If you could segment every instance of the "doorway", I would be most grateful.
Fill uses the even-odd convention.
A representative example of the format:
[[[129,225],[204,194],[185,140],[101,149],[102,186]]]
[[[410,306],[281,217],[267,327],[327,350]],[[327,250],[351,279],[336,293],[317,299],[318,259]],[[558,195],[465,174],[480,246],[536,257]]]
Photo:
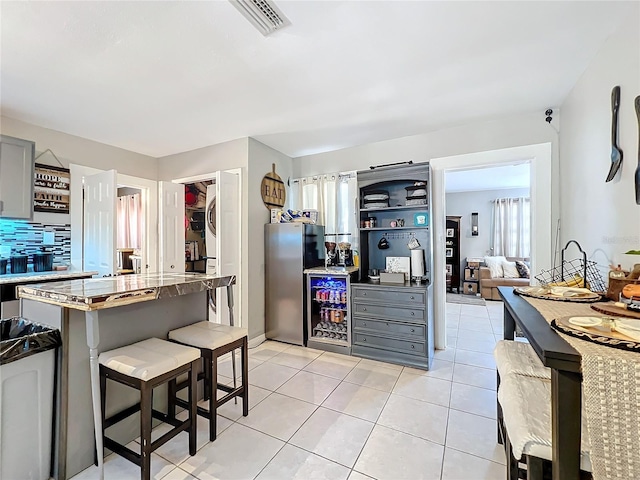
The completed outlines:
[[[141,214],[139,259],[140,273],[157,273],[158,253],[156,237],[158,204],[157,187],[157,181],[123,174],[112,171],[115,176],[113,185],[114,211],[109,224],[104,226],[105,238],[109,236],[110,242],[104,242],[105,247],[110,243],[109,252],[104,251],[101,257],[105,260],[99,270],[99,276],[114,275],[118,274],[118,248],[117,233],[118,227],[116,210],[117,206],[118,189],[124,189],[121,193],[140,193]],[[96,270],[87,266],[85,260],[85,236],[86,232],[84,187],[85,181],[90,176],[104,173],[106,171],[75,164],[70,164],[71,177],[82,181],[72,181],[70,188],[71,259],[72,268],[79,270]]]
[[[211,191],[210,186],[215,186],[215,180],[206,180],[185,184],[185,272],[191,272],[216,274],[215,266],[216,254],[215,235],[212,236],[209,222],[215,222],[215,211],[211,219],[207,214],[208,204],[211,200]],[[215,202],[215,195],[212,200]]]
[[[446,214],[445,249],[445,261],[447,272],[447,291],[469,296],[481,296],[478,273],[473,267],[486,256],[502,255],[508,257],[525,257],[528,261],[531,255],[530,204],[530,164],[528,160],[509,164],[451,171],[445,171],[445,210]],[[500,213],[505,205],[509,205],[511,215],[504,219],[500,216],[497,224],[498,232],[509,230],[503,235],[497,235],[495,217],[496,201],[499,201]],[[515,238],[509,237],[507,242],[501,241],[512,231]],[[515,212],[520,206],[522,211],[520,216]]]
[[[241,206],[241,170],[218,171],[208,174],[173,180],[173,184],[183,185],[184,190],[185,234],[185,261],[188,257],[195,260],[185,262],[186,270],[193,267],[203,270],[208,274],[223,276],[236,275],[236,298],[234,298],[234,326],[241,326],[242,319],[243,277],[241,270],[241,223],[240,218]],[[209,312],[210,319],[218,323],[229,324],[228,300],[226,290],[220,289]],[[205,256],[200,253],[201,249],[205,251]]]
[[[445,172],[485,167],[514,164],[520,162],[529,161],[530,177],[531,223],[531,272],[551,268],[552,236],[552,225],[554,221],[552,213],[552,145],[547,143],[453,156],[431,159],[430,164],[432,171],[432,207],[434,238],[434,292],[435,346],[438,350],[446,348],[446,278],[445,251],[446,227]]]

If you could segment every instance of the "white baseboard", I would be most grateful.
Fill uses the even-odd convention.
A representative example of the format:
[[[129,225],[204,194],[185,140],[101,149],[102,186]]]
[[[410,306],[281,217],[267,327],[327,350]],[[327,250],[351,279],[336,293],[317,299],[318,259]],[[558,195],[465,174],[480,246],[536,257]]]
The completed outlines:
[[[262,334],[258,336],[253,338],[248,341],[248,348],[250,349],[254,348],[258,346],[265,341],[266,341],[266,337],[265,334]]]

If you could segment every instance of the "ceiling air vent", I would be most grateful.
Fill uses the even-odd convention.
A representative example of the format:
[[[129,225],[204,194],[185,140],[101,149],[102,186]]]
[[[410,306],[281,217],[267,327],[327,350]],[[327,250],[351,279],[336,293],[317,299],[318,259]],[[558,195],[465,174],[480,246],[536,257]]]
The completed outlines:
[[[228,0],[265,36],[266,36],[291,24],[291,22],[273,2],[264,0]]]

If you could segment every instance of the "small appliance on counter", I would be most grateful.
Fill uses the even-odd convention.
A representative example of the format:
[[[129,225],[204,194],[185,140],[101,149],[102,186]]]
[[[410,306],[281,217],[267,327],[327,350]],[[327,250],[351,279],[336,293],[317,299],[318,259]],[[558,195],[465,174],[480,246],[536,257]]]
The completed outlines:
[[[34,272],[53,271],[53,253],[46,251],[45,247],[41,247],[41,252],[33,253],[33,268]]]
[[[11,269],[11,274],[22,273],[26,273],[27,271],[28,255],[21,251],[17,251],[10,257]]]
[[[326,241],[324,242],[325,247],[326,251],[326,255],[325,266],[329,267],[338,265],[338,258],[336,250],[337,244],[335,241],[328,241],[327,240],[333,237],[334,240],[335,240],[336,234],[325,234],[324,236]]]

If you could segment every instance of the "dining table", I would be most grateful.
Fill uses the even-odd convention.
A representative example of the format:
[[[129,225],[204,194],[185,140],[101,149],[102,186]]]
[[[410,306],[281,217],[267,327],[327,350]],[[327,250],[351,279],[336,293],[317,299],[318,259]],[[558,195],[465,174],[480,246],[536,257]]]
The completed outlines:
[[[515,340],[516,331],[524,335],[543,364],[551,369],[552,480],[580,480],[581,426],[584,420],[589,433],[590,453],[593,480],[626,479],[640,479],[640,352],[616,342],[609,343],[595,335],[570,335],[551,326],[561,319],[570,316],[596,317],[602,315],[590,307],[595,304],[534,298],[520,295],[511,287],[497,287],[504,306],[504,340]]]

